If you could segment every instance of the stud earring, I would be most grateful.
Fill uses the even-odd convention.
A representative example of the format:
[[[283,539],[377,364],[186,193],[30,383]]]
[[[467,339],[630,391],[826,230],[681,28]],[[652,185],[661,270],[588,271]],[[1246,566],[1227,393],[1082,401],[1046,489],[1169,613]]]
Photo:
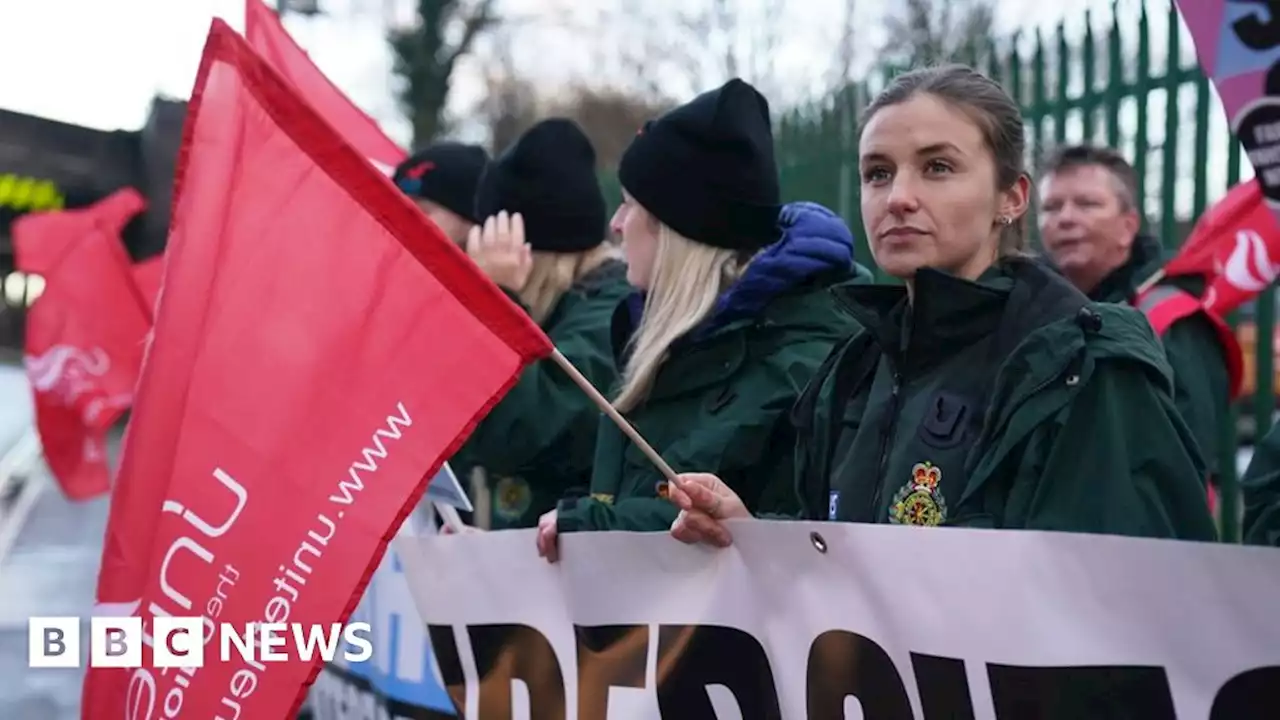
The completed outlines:
[[[997,216],[997,223],[1003,226],[1008,226],[1012,223],[1012,219],[1008,216],[1004,215]]]

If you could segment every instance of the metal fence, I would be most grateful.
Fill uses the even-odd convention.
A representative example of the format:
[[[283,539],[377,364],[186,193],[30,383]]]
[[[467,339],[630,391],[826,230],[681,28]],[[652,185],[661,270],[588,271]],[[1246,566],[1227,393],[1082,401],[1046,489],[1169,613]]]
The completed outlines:
[[[1177,248],[1205,207],[1242,178],[1241,147],[1231,133],[1211,84],[1200,69],[1187,33],[1172,2],[1144,3],[1136,17],[1123,18],[1115,11],[1103,22],[1086,14],[1083,31],[1070,34],[1064,22],[1051,33],[1022,33],[963,51],[955,60],[974,66],[1000,82],[1022,107],[1028,133],[1030,168],[1057,144],[1087,140],[1121,149],[1136,167],[1147,227],[1168,249]],[[854,84],[813,105],[785,113],[775,127],[777,154],[785,199],[818,201],[838,211],[860,237],[862,226],[857,193],[856,138],[859,113],[895,70],[890,69]],[[1222,528],[1225,539],[1238,539],[1239,495],[1235,457],[1242,438],[1259,437],[1270,428],[1275,405],[1273,353],[1260,350],[1273,348],[1275,305],[1274,288],[1269,288],[1256,303],[1231,320],[1250,351],[1250,394],[1223,424],[1222,480]],[[1153,20],[1164,20],[1163,52],[1153,52]],[[859,237],[859,260],[873,265],[864,238]],[[1033,216],[1031,226],[1033,244],[1039,244]]]

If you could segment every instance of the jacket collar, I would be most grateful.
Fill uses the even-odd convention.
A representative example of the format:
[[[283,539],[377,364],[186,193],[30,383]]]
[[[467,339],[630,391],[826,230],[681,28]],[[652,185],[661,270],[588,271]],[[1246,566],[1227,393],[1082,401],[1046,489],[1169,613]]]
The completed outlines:
[[[854,319],[871,332],[883,350],[904,373],[928,366],[995,332],[999,324],[1013,283],[1001,264],[996,264],[975,281],[969,281],[928,267],[916,272],[914,300],[909,303],[905,287],[890,285],[842,285],[835,291]]]

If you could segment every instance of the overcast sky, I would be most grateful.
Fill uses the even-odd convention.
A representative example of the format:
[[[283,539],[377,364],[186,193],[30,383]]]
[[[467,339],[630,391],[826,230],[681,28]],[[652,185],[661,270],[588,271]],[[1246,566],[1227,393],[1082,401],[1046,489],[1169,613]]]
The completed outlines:
[[[101,129],[133,129],[141,126],[154,93],[187,98],[211,17],[221,17],[238,30],[243,28],[243,0],[10,0],[0,3],[0,107]],[[639,37],[638,29],[618,20],[619,7],[644,7],[647,13],[661,15],[664,0],[498,0],[505,15],[520,19],[509,33],[490,41],[481,54],[491,56],[498,41],[508,49],[520,69],[548,89],[574,81],[597,81],[610,71],[611,49]],[[398,141],[406,144],[410,133],[393,100],[393,86],[383,32],[389,20],[412,12],[413,0],[320,0],[329,17],[290,17],[285,24],[322,69]],[[838,36],[845,0],[790,0],[783,5],[775,73],[785,85],[783,102],[808,96],[821,84]],[[1037,0],[1000,0],[998,18],[1004,28],[1052,25],[1062,13]],[[449,109],[462,118],[482,94],[480,61],[474,59],[461,67]],[[873,27],[883,10],[878,0],[858,0],[860,26]],[[689,91],[689,79],[668,74],[658,83],[678,97]],[[1078,22],[1085,5],[1104,10],[1111,0],[1072,1],[1069,20]],[[874,59],[875,37],[864,42],[863,61]],[[740,6],[759,9],[766,0],[740,0]],[[1139,0],[1121,0],[1122,6],[1135,6]]]

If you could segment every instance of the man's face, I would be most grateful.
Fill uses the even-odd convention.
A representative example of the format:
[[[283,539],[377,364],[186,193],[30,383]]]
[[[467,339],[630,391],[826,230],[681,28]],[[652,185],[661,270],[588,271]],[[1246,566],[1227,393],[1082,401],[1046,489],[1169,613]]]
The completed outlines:
[[[1070,277],[1093,278],[1098,281],[1127,260],[1140,223],[1137,211],[1123,200],[1120,182],[1108,169],[1100,165],[1085,165],[1065,169],[1042,178],[1038,216],[1041,237],[1047,252],[1062,271]]]

